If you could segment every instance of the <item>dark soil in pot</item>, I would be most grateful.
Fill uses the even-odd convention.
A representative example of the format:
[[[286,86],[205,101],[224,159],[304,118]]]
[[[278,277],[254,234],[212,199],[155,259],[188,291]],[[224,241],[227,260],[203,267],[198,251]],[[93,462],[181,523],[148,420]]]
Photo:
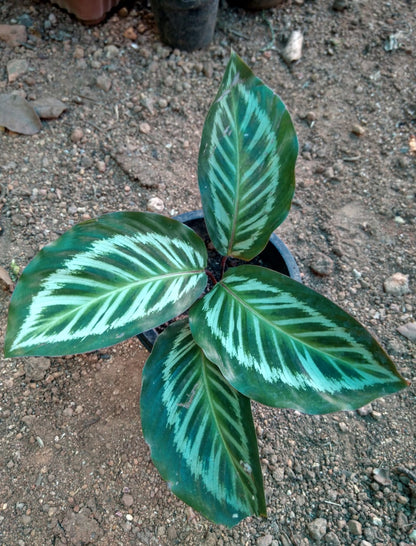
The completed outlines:
[[[297,265],[291,253],[284,243],[273,233],[268,244],[261,253],[248,263],[255,265],[266,267],[289,276],[295,280],[301,282],[300,273]],[[204,241],[208,251],[208,261],[207,270],[211,272],[217,281],[222,277],[222,256],[215,250],[210,239],[205,223],[202,210],[198,210],[183,214],[176,217],[179,220],[195,231]],[[147,350],[151,351],[158,335],[168,326],[168,322],[154,329],[149,330],[138,335],[139,340]],[[225,270],[231,267],[236,267],[247,263],[243,260],[232,258],[228,258],[225,266]],[[209,277],[205,293],[209,291],[213,286],[213,282]],[[184,318],[185,314],[177,318]]]

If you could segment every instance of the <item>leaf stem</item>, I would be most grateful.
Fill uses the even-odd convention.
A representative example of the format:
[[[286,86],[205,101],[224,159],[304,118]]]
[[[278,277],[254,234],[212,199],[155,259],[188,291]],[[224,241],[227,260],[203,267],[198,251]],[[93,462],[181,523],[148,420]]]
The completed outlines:
[[[206,268],[205,272],[212,282],[214,286],[215,285],[217,284],[217,281],[213,273],[207,269]]]
[[[227,258],[227,256],[223,256],[221,262],[221,279],[223,278],[226,264]]]

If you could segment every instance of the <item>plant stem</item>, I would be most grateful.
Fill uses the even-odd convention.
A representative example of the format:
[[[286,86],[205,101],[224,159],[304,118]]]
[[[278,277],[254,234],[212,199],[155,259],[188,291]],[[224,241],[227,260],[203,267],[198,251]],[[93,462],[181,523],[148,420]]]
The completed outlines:
[[[217,284],[217,281],[213,273],[210,271],[206,269],[205,271],[207,275],[210,279],[212,281],[213,285]]]
[[[227,260],[227,256],[223,256],[222,258],[221,265],[221,279],[222,279],[224,274],[226,262]]]

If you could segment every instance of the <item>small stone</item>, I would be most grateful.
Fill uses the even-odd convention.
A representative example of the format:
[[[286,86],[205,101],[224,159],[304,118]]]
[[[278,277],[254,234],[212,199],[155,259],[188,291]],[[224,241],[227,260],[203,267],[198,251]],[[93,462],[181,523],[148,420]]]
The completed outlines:
[[[137,39],[137,34],[133,27],[129,27],[124,31],[123,36],[127,39],[134,41]]]
[[[410,276],[400,273],[401,272],[396,272],[391,276],[386,279],[383,284],[385,293],[397,296],[403,295],[409,293],[409,285],[408,281]]]
[[[325,544],[328,546],[339,546],[342,544],[341,543],[338,537],[335,533],[336,532],[331,531],[326,534],[324,538]]]
[[[147,210],[151,212],[161,213],[164,209],[164,205],[163,201],[159,198],[158,197],[154,197],[150,199],[149,200],[147,204]]]
[[[389,473],[390,472],[386,469],[382,468],[375,468],[373,471],[373,477],[375,481],[381,485],[386,486],[391,485],[391,481]]]
[[[370,415],[372,411],[372,407],[371,404],[368,404],[364,406],[358,409],[357,408],[357,413],[361,416],[366,416]]]
[[[319,541],[320,540],[325,536],[327,528],[327,520],[323,518],[317,518],[308,524],[308,530],[310,535],[312,539]]]
[[[59,100],[53,97],[43,97],[31,102],[31,104],[36,112],[41,119],[55,119],[59,117],[67,108],[65,104]]]
[[[357,536],[361,536],[362,534],[362,526],[360,522],[356,520],[349,520],[347,524],[348,529],[351,534]]]
[[[100,161],[102,160],[96,162],[98,163],[96,164],[98,171],[104,173],[106,170],[106,165],[105,161]]]
[[[348,5],[347,0],[334,0],[332,7],[334,11],[342,12],[343,11],[347,8]]]
[[[341,432],[345,433],[348,432],[348,427],[346,423],[342,422],[341,421],[338,425]]]
[[[291,34],[287,43],[282,53],[283,59],[289,64],[296,61],[300,59],[302,55],[303,40],[303,36],[301,32],[295,29]]]
[[[13,59],[7,63],[7,67],[8,79],[9,83],[13,83],[21,76],[27,72],[29,65],[26,59]]]
[[[374,546],[371,543],[365,540],[363,540],[360,542],[360,546]]]
[[[407,323],[397,328],[398,332],[405,337],[411,341],[416,342],[416,322],[410,322],[412,323]]]
[[[50,362],[48,358],[42,357],[27,357],[24,362],[25,373],[26,379],[34,381],[42,380],[45,376],[47,371],[50,367]]]
[[[354,124],[351,129],[351,131],[354,135],[359,136],[360,136],[364,135],[365,131],[364,127],[358,124]]]
[[[119,55],[119,50],[116,46],[112,45],[109,45],[104,48],[104,50],[105,56],[109,59],[113,58]]]
[[[72,417],[74,412],[72,408],[70,407],[68,407],[64,409],[63,412],[62,412],[64,416],[68,417]]]
[[[75,59],[80,59],[84,58],[85,53],[83,48],[80,46],[76,46],[74,51],[73,55]]]
[[[317,275],[322,276],[328,276],[332,274],[334,267],[334,263],[332,259],[324,254],[319,252],[314,256],[311,264],[310,265],[311,270]]]
[[[0,24],[0,41],[5,42],[8,46],[12,47],[16,47],[26,42],[27,40],[27,36],[26,27],[23,25],[14,25]]]
[[[84,133],[82,129],[78,127],[76,128],[74,128],[71,134],[71,140],[73,143],[77,143],[80,142],[84,135]]]
[[[416,542],[416,529],[414,529],[408,534],[409,538],[412,542]]]
[[[9,275],[7,271],[0,264],[0,288],[5,291],[13,292],[14,286],[14,284]]]
[[[144,134],[148,134],[151,132],[151,128],[149,124],[145,122],[141,123],[140,123],[139,127],[139,131]]]
[[[271,534],[267,534],[263,536],[258,538],[256,542],[256,545],[259,546],[270,546],[273,540],[273,536]]]
[[[101,75],[97,77],[96,82],[97,87],[101,89],[106,92],[107,92],[111,89],[112,83],[111,79],[107,76],[105,75]]]
[[[405,505],[409,503],[409,498],[403,495],[399,495],[401,494],[397,495],[396,499],[399,504]]]
[[[124,505],[124,506],[128,508],[132,506],[134,502],[133,496],[129,494],[125,493],[127,494],[124,494],[121,500]]]
[[[396,525],[398,529],[405,529],[408,525],[408,518],[405,513],[401,511],[397,513],[396,520]]]

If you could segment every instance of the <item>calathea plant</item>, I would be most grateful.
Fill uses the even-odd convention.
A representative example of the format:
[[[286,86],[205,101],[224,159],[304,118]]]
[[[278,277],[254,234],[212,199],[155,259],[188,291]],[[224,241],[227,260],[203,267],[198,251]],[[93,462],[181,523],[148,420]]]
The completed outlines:
[[[205,121],[199,157],[198,176],[206,225],[213,244],[222,257],[222,275],[207,292],[207,250],[200,236],[177,220],[145,212],[116,212],[77,225],[39,252],[21,275],[11,300],[4,353],[7,357],[30,355],[56,356],[98,350],[169,321],[188,310],[188,318],[172,322],[158,338],[142,373],[141,416],[144,437],[150,446],[154,463],[175,494],[212,521],[231,527],[249,514],[266,515],[261,468],[249,399],[275,407],[290,408],[313,414],[356,409],[376,398],[403,389],[406,383],[382,348],[356,320],[324,297],[292,279],[267,268],[250,264],[227,268],[231,257],[248,262],[261,253],[271,234],[287,216],[295,188],[294,169],[298,146],[292,122],[283,102],[255,76],[237,55],[232,54],[219,90]]]

